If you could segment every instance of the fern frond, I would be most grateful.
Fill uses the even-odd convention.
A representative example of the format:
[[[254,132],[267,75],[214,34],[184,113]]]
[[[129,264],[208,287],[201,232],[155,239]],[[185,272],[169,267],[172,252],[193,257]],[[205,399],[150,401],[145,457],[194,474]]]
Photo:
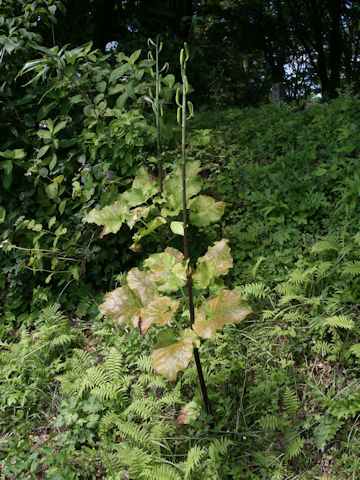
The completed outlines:
[[[284,408],[289,415],[295,415],[299,409],[300,408],[300,404],[296,393],[294,390],[287,386],[284,391],[282,399],[283,399]]]
[[[339,239],[337,235],[333,233],[329,233],[321,240],[316,243],[312,248],[312,253],[319,253],[321,254],[327,252],[337,252],[340,250],[341,246]]]
[[[299,436],[298,436],[294,438],[287,444],[286,452],[286,456],[291,459],[299,455],[301,452],[305,443],[305,440]]]
[[[323,325],[326,326],[339,328],[343,328],[348,330],[352,330],[353,329],[355,325],[353,320],[348,317],[341,315],[337,316],[334,316],[325,318],[322,322]]]
[[[52,325],[56,324],[61,323],[66,320],[67,320],[65,316],[61,311],[60,313],[60,305],[58,304],[53,304],[41,310],[41,311],[38,316],[38,318],[36,324],[38,325],[45,324],[49,326]]]
[[[182,480],[182,476],[180,476],[177,470],[173,467],[169,465],[164,464],[153,467],[151,470],[145,471],[142,478],[150,480]]]
[[[353,277],[360,275],[360,261],[348,261],[344,263],[342,267],[341,274],[342,276]]]
[[[110,382],[108,382],[95,387],[87,387],[91,389],[91,391],[92,395],[96,396],[98,398],[103,401],[106,400],[117,400],[119,401],[122,397],[121,386],[118,384]]]
[[[317,265],[316,276],[319,280],[323,278],[328,274],[329,270],[333,267],[333,263],[328,261],[323,261],[325,262],[319,262]]]
[[[356,356],[360,358],[360,343],[356,343],[358,344],[353,344],[350,348],[350,352],[354,354]]]
[[[148,434],[143,426],[141,426],[133,422],[117,421],[116,425],[118,428],[120,433],[128,437],[136,443],[141,445],[146,446],[149,440]]]
[[[264,283],[260,282],[254,282],[256,283],[252,283],[236,287],[234,290],[241,295],[246,299],[251,296],[257,298],[261,299],[265,298],[269,295],[270,289]]]
[[[139,417],[143,419],[154,419],[160,410],[160,403],[155,400],[147,398],[140,399],[134,400],[124,412],[125,416],[132,412],[136,414]]]
[[[119,377],[121,374],[123,370],[123,363],[124,361],[122,356],[119,351],[115,348],[111,348],[109,353],[107,356],[104,366],[109,373],[111,378],[113,380]]]
[[[313,347],[315,352],[319,354],[323,357],[325,357],[328,355],[332,354],[334,350],[334,346],[328,342],[320,340],[315,343],[314,347]]]
[[[339,429],[340,429],[344,422],[332,417],[328,416],[324,416],[314,430],[314,440],[316,445],[320,450],[324,450],[324,449],[333,438]]]
[[[143,355],[135,362],[140,370],[140,371],[149,372],[153,372],[153,368],[152,366],[151,359],[150,355]]]
[[[184,478],[187,479],[191,478],[190,475],[193,470],[198,466],[200,462],[202,457],[205,455],[206,451],[205,449],[195,445],[188,451],[187,457],[185,461],[183,462],[182,467],[184,475]]]
[[[359,232],[353,237],[354,239],[354,240],[357,244],[358,245],[360,246],[360,232]]]
[[[288,424],[288,422],[280,417],[276,415],[267,415],[260,418],[259,422],[263,429],[270,432],[273,431],[277,430]]]
[[[314,266],[314,267],[306,269],[300,269],[302,268],[297,269],[290,273],[289,278],[289,282],[297,285],[306,283],[310,282],[313,278],[316,270],[316,266]]]

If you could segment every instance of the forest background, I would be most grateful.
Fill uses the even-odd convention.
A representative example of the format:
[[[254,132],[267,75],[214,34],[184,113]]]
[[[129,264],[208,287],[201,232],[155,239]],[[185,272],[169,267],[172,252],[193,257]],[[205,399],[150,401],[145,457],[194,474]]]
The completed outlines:
[[[0,393],[0,472],[3,479],[232,479],[358,479],[360,394],[358,377],[359,357],[360,234],[358,226],[360,186],[359,163],[359,2],[329,0],[277,1],[115,1],[0,1],[0,166],[1,176],[0,207]],[[161,251],[165,235],[172,247],[181,249],[178,217],[171,229],[145,220],[143,230],[134,235],[132,220],[120,223],[118,235],[83,220],[91,213],[110,206],[138,183],[143,167],[157,176],[159,151],[155,96],[154,61],[148,56],[149,38],[163,40],[160,62],[161,106],[160,143],[165,179],[175,176],[181,161],[181,128],[176,121],[176,93],[183,80],[179,52],[186,41],[189,46],[189,97],[196,110],[187,130],[187,153],[190,164],[203,166],[192,181],[226,210],[222,217],[206,206],[192,207],[189,230],[191,258],[206,256],[208,245],[228,238],[234,264],[225,283],[251,305],[253,312],[239,324],[227,325],[199,347],[212,413],[206,413],[193,361],[174,384],[154,372],[149,355],[154,335],[120,325],[98,312],[106,292],[126,284],[128,270],[145,265],[148,254]],[[216,278],[214,292],[224,287]]]

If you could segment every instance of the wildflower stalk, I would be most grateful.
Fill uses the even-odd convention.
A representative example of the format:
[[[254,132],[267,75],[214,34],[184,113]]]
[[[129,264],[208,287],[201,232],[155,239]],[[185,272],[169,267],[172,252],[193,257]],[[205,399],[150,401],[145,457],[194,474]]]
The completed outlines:
[[[187,44],[185,43],[180,55],[180,61],[182,80],[182,105],[179,104],[178,113],[178,123],[181,121],[182,133],[181,165],[182,169],[182,193],[183,215],[184,241],[184,259],[188,262],[189,256],[188,236],[187,225],[187,208],[186,185],[186,134],[187,106],[190,108],[190,114],[189,119],[193,114],[192,106],[189,101],[187,105],[186,98],[188,91],[188,81],[186,75],[186,65],[189,55]],[[208,414],[211,414],[211,410],[205,382],[201,365],[198,348],[194,348],[194,355],[199,381],[206,410]],[[195,320],[195,316],[193,296],[191,273],[190,267],[188,265],[187,278],[187,286],[189,302],[190,319],[191,327]],[[179,91],[177,96],[179,98]]]

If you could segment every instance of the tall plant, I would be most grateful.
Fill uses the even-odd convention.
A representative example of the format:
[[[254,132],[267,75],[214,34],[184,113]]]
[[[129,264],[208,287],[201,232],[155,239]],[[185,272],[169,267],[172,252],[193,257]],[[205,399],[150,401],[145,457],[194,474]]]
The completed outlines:
[[[105,295],[104,302],[98,307],[101,313],[140,330],[143,337],[151,327],[157,330],[156,344],[151,352],[151,360],[154,369],[170,381],[175,381],[179,371],[186,370],[194,354],[200,384],[206,410],[210,414],[210,405],[201,366],[198,348],[202,339],[214,338],[217,330],[224,325],[241,321],[251,312],[250,306],[244,302],[238,293],[226,289],[220,277],[226,275],[233,264],[227,239],[222,239],[209,247],[205,255],[197,259],[193,274],[190,264],[188,229],[188,220],[196,226],[206,226],[222,217],[226,204],[205,195],[198,195],[202,186],[199,162],[186,162],[186,115],[193,116],[193,106],[187,99],[189,88],[186,70],[189,52],[186,44],[180,54],[182,85],[176,92],[177,118],[182,127],[181,166],[163,179],[161,192],[154,177],[142,166],[133,182],[131,189],[121,194],[115,203],[101,210],[94,209],[83,219],[104,226],[103,235],[117,232],[125,221],[132,228],[137,222],[153,215],[153,219],[135,234],[133,248],[137,246],[140,239],[152,232],[160,225],[168,225],[174,234],[183,236],[184,252],[168,246],[163,252],[151,254],[143,263],[143,269],[133,268],[127,273],[124,285]],[[182,214],[182,222],[178,219]]]

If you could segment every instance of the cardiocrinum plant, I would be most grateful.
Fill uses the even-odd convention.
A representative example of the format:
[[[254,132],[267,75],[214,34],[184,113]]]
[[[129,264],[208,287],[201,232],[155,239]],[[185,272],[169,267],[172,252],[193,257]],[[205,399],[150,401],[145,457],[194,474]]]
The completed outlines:
[[[151,254],[143,263],[143,269],[133,268],[127,273],[125,284],[106,294],[104,301],[99,307],[100,312],[118,322],[127,324],[140,330],[142,337],[151,329],[157,328],[157,342],[151,352],[151,360],[154,369],[170,381],[175,381],[179,371],[185,370],[194,355],[206,411],[210,414],[210,407],[200,361],[198,348],[202,339],[214,338],[217,330],[225,325],[241,321],[252,311],[249,305],[243,301],[239,293],[226,289],[221,277],[227,274],[233,263],[227,238],[215,242],[191,269],[190,264],[188,234],[188,221],[196,226],[206,226],[219,220],[227,204],[205,195],[199,195],[202,186],[200,162],[186,162],[186,120],[194,114],[192,104],[186,100],[189,88],[186,70],[189,53],[186,43],[180,54],[182,84],[176,89],[177,119],[182,129],[181,164],[158,183],[155,177],[142,166],[138,171],[130,189],[120,195],[116,202],[100,210],[93,209],[83,220],[103,226],[102,235],[116,233],[125,222],[131,229],[140,221],[143,225],[134,236],[133,250],[141,249],[140,240],[161,226],[168,225],[172,232],[183,237],[184,252],[168,246],[163,252]],[[159,95],[160,89],[158,84],[153,102],[155,114],[159,123]],[[156,82],[160,82],[159,68],[156,60]],[[158,41],[156,45],[156,57],[158,61]],[[184,318],[187,323],[184,327]]]

